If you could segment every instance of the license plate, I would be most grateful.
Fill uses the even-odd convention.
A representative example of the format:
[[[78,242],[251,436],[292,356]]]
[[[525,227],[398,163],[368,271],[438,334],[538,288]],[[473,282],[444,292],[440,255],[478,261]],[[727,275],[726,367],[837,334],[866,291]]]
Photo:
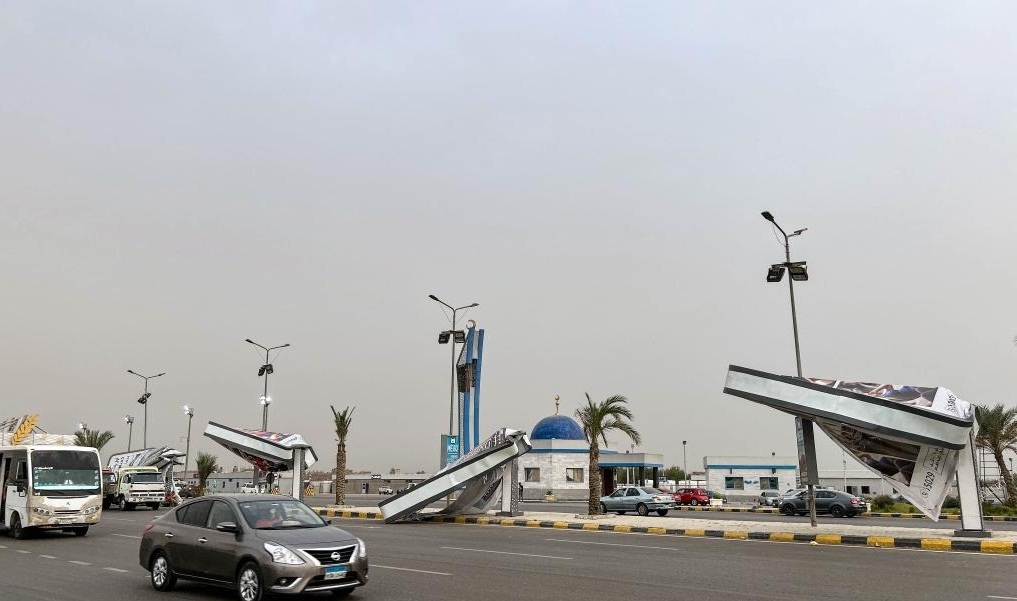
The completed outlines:
[[[334,566],[332,567],[325,567],[324,580],[331,580],[345,578],[347,570],[346,566]]]
[[[58,521],[59,524],[69,524],[73,523],[73,519],[69,518],[59,518]]]

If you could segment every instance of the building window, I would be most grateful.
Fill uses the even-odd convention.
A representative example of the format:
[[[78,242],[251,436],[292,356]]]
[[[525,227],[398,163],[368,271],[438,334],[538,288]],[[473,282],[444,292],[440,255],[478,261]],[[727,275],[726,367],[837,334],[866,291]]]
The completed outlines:
[[[872,493],[871,492],[870,486],[863,485],[862,487],[861,485],[862,493],[863,495],[867,495]]]
[[[725,478],[725,488],[728,490],[744,490],[744,482],[742,477],[736,477],[730,476]]]
[[[575,482],[579,483],[584,482],[584,468],[566,468],[566,482]]]
[[[760,477],[760,490],[778,490],[779,486],[778,477]]]
[[[540,482],[540,468],[524,468],[524,478],[525,482]]]

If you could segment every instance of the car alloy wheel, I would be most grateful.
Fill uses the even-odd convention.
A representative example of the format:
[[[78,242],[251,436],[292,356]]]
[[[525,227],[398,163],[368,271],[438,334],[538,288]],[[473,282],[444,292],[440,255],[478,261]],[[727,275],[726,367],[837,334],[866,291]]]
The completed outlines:
[[[257,565],[252,562],[247,562],[242,567],[239,573],[237,583],[237,590],[238,596],[241,601],[261,601],[263,594],[261,583],[260,573],[258,570]]]
[[[699,505],[698,504],[698,500],[693,498],[690,502],[690,505],[695,506]]]
[[[641,503],[637,505],[637,512],[640,516],[644,516],[648,515],[649,511],[648,507],[645,504]]]
[[[170,591],[174,586],[176,582],[176,577],[172,570],[166,557],[160,550],[153,556],[150,566],[150,575],[152,584],[154,589],[161,592]]]
[[[839,505],[835,505],[830,508],[830,512],[831,516],[835,518],[839,518],[843,517],[845,512],[843,507]]]
[[[796,514],[796,510],[793,504],[789,503],[782,506],[781,511],[784,515],[789,516],[793,516]]]

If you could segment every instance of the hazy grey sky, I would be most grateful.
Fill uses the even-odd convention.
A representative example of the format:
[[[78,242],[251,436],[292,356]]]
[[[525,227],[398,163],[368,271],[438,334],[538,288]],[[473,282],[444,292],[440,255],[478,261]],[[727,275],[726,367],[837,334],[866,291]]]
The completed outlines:
[[[348,459],[354,469],[434,470],[448,417],[449,353],[435,338],[449,323],[430,293],[457,304],[482,303],[467,315],[486,329],[482,433],[504,426],[528,430],[562,398],[562,410],[573,413],[583,395],[627,394],[646,448],[679,465],[685,438],[691,467],[704,455],[794,453],[793,418],[721,393],[728,363],[788,374],[795,370],[787,287],[764,282],[767,265],[782,259],[782,247],[759,211],[769,209],[786,229],[810,228],[792,243],[793,258],[808,260],[812,280],[796,288],[804,371],[809,376],[949,387],[968,402],[1012,404],[1017,381],[1014,184],[1017,160],[1017,8],[1012,2],[936,3],[254,2],[31,2],[0,4],[0,268],[5,286],[0,298],[0,417],[38,411],[46,431],[71,433],[79,421],[117,434],[108,451],[126,448],[125,413],[135,414],[134,445],[141,443],[141,382],[125,370],[169,374],[152,382],[148,443],[184,446],[184,403],[196,407],[191,451],[213,451],[227,467],[240,462],[200,435],[208,419],[241,428],[261,425],[259,356],[244,340],[294,345],[275,360],[269,429],[304,434],[328,468],[335,463],[330,406],[356,405]],[[840,467],[840,453],[820,434],[821,467]]]

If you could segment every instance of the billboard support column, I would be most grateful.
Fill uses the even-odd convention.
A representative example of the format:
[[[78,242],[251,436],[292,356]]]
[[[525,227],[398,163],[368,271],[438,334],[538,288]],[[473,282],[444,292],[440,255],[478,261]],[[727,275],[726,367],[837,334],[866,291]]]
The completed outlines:
[[[969,444],[959,452],[956,475],[961,509],[961,530],[955,530],[955,536],[963,536],[986,537],[991,536],[991,532],[984,530],[981,506],[974,454],[974,448],[973,434],[969,434]]]
[[[303,481],[304,479],[304,458],[305,448],[298,447],[293,449],[292,493],[292,497],[299,500],[304,500],[304,495]]]

